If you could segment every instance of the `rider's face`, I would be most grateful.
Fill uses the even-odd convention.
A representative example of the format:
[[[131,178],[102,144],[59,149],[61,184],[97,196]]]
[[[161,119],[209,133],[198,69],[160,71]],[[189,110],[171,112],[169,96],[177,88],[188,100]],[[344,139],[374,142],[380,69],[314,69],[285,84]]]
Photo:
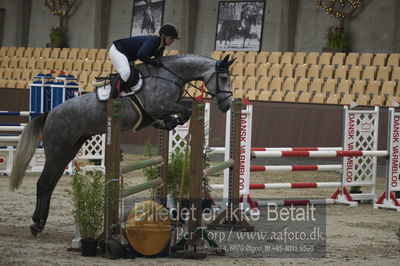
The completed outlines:
[[[166,46],[168,46],[172,45],[175,39],[173,37],[166,35],[165,34],[164,41]]]

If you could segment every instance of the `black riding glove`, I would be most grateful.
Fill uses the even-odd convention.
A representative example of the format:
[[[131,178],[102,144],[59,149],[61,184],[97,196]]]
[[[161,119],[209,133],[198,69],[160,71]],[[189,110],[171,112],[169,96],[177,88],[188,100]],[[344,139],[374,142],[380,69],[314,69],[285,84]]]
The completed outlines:
[[[148,63],[150,64],[157,67],[161,67],[163,66],[161,60],[158,58],[153,58],[155,59],[150,59],[152,60]]]

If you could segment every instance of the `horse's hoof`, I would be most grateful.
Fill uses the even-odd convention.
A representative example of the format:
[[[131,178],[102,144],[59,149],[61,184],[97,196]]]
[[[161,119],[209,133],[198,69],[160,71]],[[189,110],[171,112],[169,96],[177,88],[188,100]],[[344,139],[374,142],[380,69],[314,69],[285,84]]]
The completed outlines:
[[[43,229],[44,228],[40,228],[38,227],[34,224],[30,226],[30,230],[32,235],[36,237],[38,233],[40,233]]]

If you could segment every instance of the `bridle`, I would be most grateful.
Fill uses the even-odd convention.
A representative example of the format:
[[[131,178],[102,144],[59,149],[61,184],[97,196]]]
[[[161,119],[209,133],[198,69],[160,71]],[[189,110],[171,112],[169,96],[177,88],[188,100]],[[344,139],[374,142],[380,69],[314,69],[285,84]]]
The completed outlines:
[[[218,104],[222,103],[223,102],[234,94],[233,93],[232,91],[221,90],[219,84],[219,74],[224,73],[226,73],[229,77],[230,73],[228,68],[219,67],[219,65],[217,61],[215,67],[215,72],[213,72],[213,73],[205,83],[205,87],[207,87],[208,82],[211,80],[214,75],[216,75],[216,85],[215,94],[210,92],[205,92],[208,94],[217,99]],[[219,99],[217,96],[221,93],[225,93],[230,94],[222,99]]]

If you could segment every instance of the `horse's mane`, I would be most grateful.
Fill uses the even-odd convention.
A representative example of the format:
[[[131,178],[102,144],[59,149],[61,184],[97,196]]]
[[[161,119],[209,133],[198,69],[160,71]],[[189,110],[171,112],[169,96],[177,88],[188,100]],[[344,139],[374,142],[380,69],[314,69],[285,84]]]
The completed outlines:
[[[162,57],[162,61],[167,63],[168,62],[172,61],[170,60],[183,59],[197,59],[195,58],[202,59],[208,59],[215,60],[211,58],[206,56],[194,54],[176,54],[178,55],[168,56],[164,56]]]
[[[206,56],[194,54],[176,54],[178,55],[166,56],[161,57],[162,62],[164,66],[169,67],[170,67],[182,60],[181,62],[186,59],[189,60],[193,60],[195,61],[196,59],[203,62],[207,61],[211,63],[215,63],[216,60],[212,58]],[[142,70],[144,69],[146,64],[142,63],[135,65],[138,69]]]

